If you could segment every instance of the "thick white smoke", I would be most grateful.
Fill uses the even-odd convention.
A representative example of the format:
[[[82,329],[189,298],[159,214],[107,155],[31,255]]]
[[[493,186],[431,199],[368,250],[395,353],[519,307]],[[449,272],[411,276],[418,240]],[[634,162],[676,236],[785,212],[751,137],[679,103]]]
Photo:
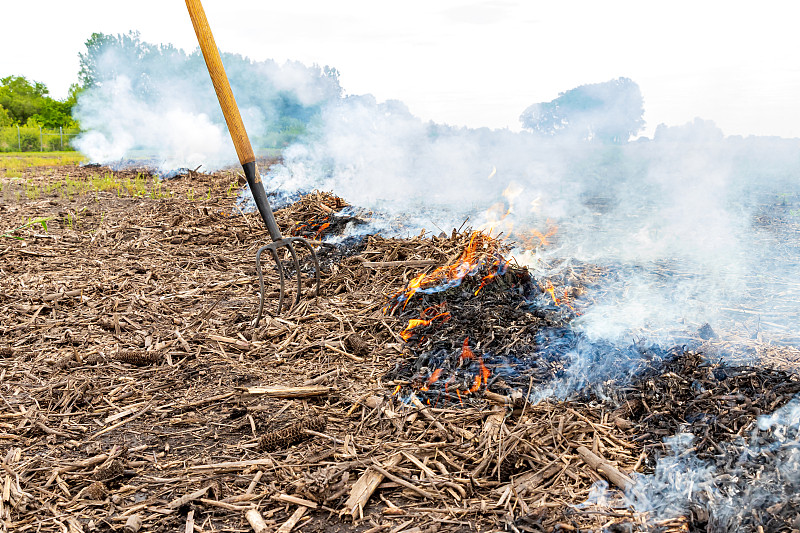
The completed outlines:
[[[486,224],[490,207],[499,202],[512,208],[502,227],[523,236],[526,230],[559,226],[556,245],[539,249],[537,259],[557,257],[606,265],[618,271],[618,283],[607,282],[602,295],[587,294],[596,301],[577,322],[591,338],[621,340],[643,335],[666,343],[675,342],[708,323],[719,333],[737,325],[750,327],[751,317],[771,310],[763,283],[767,275],[789,292],[798,265],[772,246],[775,236],[757,226],[759,212],[785,193],[796,203],[798,187],[790,177],[798,171],[799,144],[795,141],[726,138],[711,123],[700,121],[677,128],[659,128],[655,138],[620,144],[606,144],[574,138],[547,137],[528,132],[458,129],[420,121],[397,102],[378,103],[369,97],[348,98],[324,109],[319,128],[303,143],[292,146],[285,153],[283,165],[271,168],[267,186],[288,192],[314,189],[331,190],[357,205],[396,218],[407,233],[448,231],[468,218],[474,228]],[[781,179],[763,179],[757,164],[766,160]],[[510,187],[517,189],[511,206],[502,193]],[[796,295],[784,302],[796,312],[800,309]],[[777,148],[782,154],[779,159],[772,158],[770,151]],[[739,330],[736,335],[752,336],[755,332]],[[744,305],[745,317],[735,314]],[[773,325],[785,319],[773,316]]]
[[[191,54],[167,46],[156,46],[140,41],[136,33],[116,36],[100,36],[81,59],[90,86],[80,94],[74,114],[85,132],[76,140],[76,146],[94,162],[123,165],[128,158],[155,165],[164,170],[202,165],[208,171],[238,162],[203,59],[198,50]],[[223,61],[246,128],[257,153],[270,148],[279,148],[283,140],[291,138],[290,131],[301,127],[322,103],[339,96],[336,72],[291,62],[279,65],[271,61],[254,62],[237,55],[223,54]]]
[[[629,343],[642,337],[667,345],[678,343],[707,323],[721,337],[783,340],[800,321],[800,300],[794,280],[800,273],[796,246],[800,216],[800,142],[770,138],[728,138],[710,122],[701,120],[679,127],[659,126],[653,139],[628,140],[641,126],[642,99],[636,84],[624,78],[569,90],[551,102],[533,105],[523,113],[524,131],[455,128],[423,121],[398,101],[378,102],[370,96],[341,96],[337,80],[330,72],[291,63],[282,66],[225,55],[226,68],[252,140],[277,139],[291,126],[306,132],[283,151],[283,163],[272,167],[263,181],[269,190],[287,193],[317,189],[333,191],[356,206],[372,211],[375,224],[361,230],[416,234],[422,229],[437,233],[467,224],[475,228],[493,225],[520,242],[519,260],[528,260],[537,275],[553,274],[547,267],[553,258],[569,259],[561,265],[599,264],[613,274],[585,294],[590,304],[575,324],[591,340]],[[87,132],[78,143],[95,161],[108,162],[135,156],[150,157],[166,167],[233,164],[236,160],[201,56],[129,40],[117,40],[94,51],[95,84],[80,97],[77,115]],[[540,246],[529,230],[545,231],[555,225],[559,229],[549,246]]]
[[[223,129],[217,124],[212,123],[207,114],[197,111],[180,99],[177,94],[162,97],[153,102],[143,99],[135,93],[129,77],[121,74],[92,91],[91,99],[81,98],[78,114],[83,128],[89,130],[76,141],[76,146],[94,162],[110,163],[138,156],[150,157],[160,161],[164,168],[190,167],[194,168],[201,164],[212,168],[231,161],[235,155]]]

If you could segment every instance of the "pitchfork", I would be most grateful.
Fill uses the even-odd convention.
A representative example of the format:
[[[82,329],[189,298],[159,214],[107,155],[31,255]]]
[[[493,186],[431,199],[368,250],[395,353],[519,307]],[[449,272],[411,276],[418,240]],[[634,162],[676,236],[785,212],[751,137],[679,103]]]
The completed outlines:
[[[266,249],[270,252],[277,265],[280,282],[277,315],[282,311],[286,293],[284,268],[278,250],[284,248],[289,251],[297,279],[297,292],[292,308],[300,302],[302,287],[301,267],[295,248],[295,243],[301,244],[309,250],[314,263],[316,284],[315,296],[319,294],[320,284],[320,271],[319,262],[315,251],[310,243],[302,237],[283,237],[276,222],[257,169],[254,153],[245,129],[216,45],[200,0],[186,0],[186,4],[214,87],[234,145],[248,184],[258,209],[273,242],[259,248],[256,254],[256,264],[260,290],[259,310],[254,325],[258,326],[264,309],[265,293],[261,261],[261,255]]]

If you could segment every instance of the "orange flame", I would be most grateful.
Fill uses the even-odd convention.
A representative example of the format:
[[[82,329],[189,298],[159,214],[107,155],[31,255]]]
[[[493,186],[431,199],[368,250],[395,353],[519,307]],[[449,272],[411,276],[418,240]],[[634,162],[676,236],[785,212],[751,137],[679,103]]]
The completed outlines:
[[[329,227],[330,227],[330,223],[329,222],[325,222],[325,223],[321,225],[318,231],[316,233],[314,238],[319,239],[323,232]]]
[[[490,274],[482,279],[482,283],[475,295],[490,281],[505,269],[507,262],[500,254],[498,242],[486,234],[479,231],[471,233],[470,241],[456,261],[449,265],[439,267],[429,274],[422,273],[409,281],[406,287],[396,292],[391,298],[397,305],[404,300],[403,309],[417,291],[436,292],[460,284],[464,277],[475,273],[480,267],[488,262],[491,256]]]
[[[548,282],[548,286],[543,290],[546,292],[550,295],[556,305],[560,305],[558,299],[555,295],[555,290],[553,286],[550,282]]]
[[[459,366],[468,366],[469,362],[465,365],[465,361],[477,361],[479,365],[479,372],[474,376],[472,384],[469,389],[465,390],[456,385],[454,392],[460,402],[463,404],[463,399],[462,395],[474,393],[487,386],[491,372],[489,368],[485,366],[482,356],[475,354],[469,345],[469,337],[466,337],[462,345],[462,349],[459,358]],[[424,383],[419,382],[412,386],[423,392],[429,391],[431,386],[439,381],[443,372],[443,368],[437,368],[433,370]],[[446,394],[450,393],[450,385],[457,379],[457,375],[454,373],[445,381],[443,387]]]
[[[505,200],[496,203],[489,207],[485,214],[487,221],[481,228],[486,234],[492,235],[497,229],[499,233],[512,234],[514,224],[511,215],[514,211],[514,204],[517,197],[523,192],[523,188],[512,181],[501,194]],[[496,169],[489,178],[493,176],[496,171]]]
[[[551,226],[545,234],[543,234],[539,231],[535,229],[530,232],[540,240],[539,246],[545,246],[550,244],[550,241],[547,241],[548,237],[551,237],[556,234],[557,230],[557,226]]]
[[[331,215],[319,217],[307,222],[296,222],[291,232],[292,235],[302,235],[304,232],[307,236],[310,232],[314,232],[314,238],[318,239],[323,236],[324,232],[331,227]]]
[[[455,380],[455,376],[453,375],[448,378],[449,379],[445,382],[444,387],[445,393],[449,393],[449,385]]]
[[[403,331],[399,335],[403,340],[407,341],[411,338],[413,334],[412,330],[418,327],[430,325],[433,321],[439,318],[446,320],[450,318],[450,313],[446,311],[436,315],[429,319],[410,319],[409,323]]]
[[[474,360],[475,356],[474,353],[469,346],[468,342],[470,341],[468,336],[464,341],[462,347],[462,351],[459,360],[461,362],[468,359]]]
[[[500,273],[503,270],[499,267],[491,272],[482,278],[481,283],[477,290],[475,291],[474,295],[476,295]]]
[[[441,374],[442,370],[441,368],[437,368],[432,374],[429,378],[427,382],[429,385],[435,383],[439,378]]]
[[[487,383],[491,373],[489,369],[484,364],[481,356],[476,356],[469,346],[469,338],[467,337],[464,341],[459,361],[462,362],[466,360],[477,360],[480,367],[480,372],[475,376],[473,385],[467,392],[473,393],[479,390],[483,384]]]
[[[433,305],[421,311],[420,316],[422,319],[432,318],[436,315],[442,314],[446,310],[447,304],[446,302],[441,302],[443,303]]]
[[[556,305],[564,305],[574,312],[578,313],[571,304],[569,300],[569,296],[567,288],[564,289],[563,298],[558,298],[555,294],[555,289],[552,284],[548,280],[547,287],[544,288],[544,292],[548,293]]]
[[[432,372],[431,376],[427,379],[426,383],[420,390],[424,391],[428,391],[431,385],[433,385],[439,378],[442,372],[442,368],[437,368]]]

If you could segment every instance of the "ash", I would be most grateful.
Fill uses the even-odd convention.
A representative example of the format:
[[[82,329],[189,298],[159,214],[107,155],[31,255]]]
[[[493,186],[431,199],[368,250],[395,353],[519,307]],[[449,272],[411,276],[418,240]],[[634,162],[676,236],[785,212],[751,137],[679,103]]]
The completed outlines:
[[[800,443],[798,425],[800,414],[800,403],[796,399],[770,416],[760,418],[748,435],[719,446],[717,455],[705,461],[697,456],[697,437],[690,434],[682,434],[666,439],[672,453],[660,459],[653,474],[649,476],[638,476],[636,486],[627,495],[627,503],[639,511],[645,511],[658,520],[688,515],[688,530],[718,532],[759,531],[771,532],[794,531],[800,528]]]

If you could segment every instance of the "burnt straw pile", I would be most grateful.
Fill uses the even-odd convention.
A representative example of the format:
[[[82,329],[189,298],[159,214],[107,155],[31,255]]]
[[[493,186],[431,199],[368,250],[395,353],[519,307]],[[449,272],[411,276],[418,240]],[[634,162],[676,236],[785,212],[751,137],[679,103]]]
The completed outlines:
[[[597,382],[620,381],[684,350],[680,347],[669,350],[639,342],[624,345],[603,341],[593,341],[572,327],[572,322],[589,303],[580,297],[603,280],[604,272],[594,265],[572,264],[556,276],[537,280],[528,270],[507,259],[508,246],[478,231],[466,233],[463,238],[468,238],[461,252],[451,263],[415,277],[404,288],[392,295],[384,309],[387,313],[407,319],[408,324],[400,334],[405,341],[409,357],[399,362],[386,376],[397,385],[396,393],[401,396],[411,391],[431,404],[463,403],[468,395],[482,391],[535,398],[553,395],[563,398]],[[580,368],[593,366],[591,375]]]
[[[254,254],[269,238],[257,214],[236,212],[235,172],[181,174],[167,181],[144,180],[145,192],[85,190],[63,195],[55,184],[109,174],[120,183],[128,177],[110,168],[25,169],[24,181],[42,192],[35,197],[4,175],[0,203],[1,232],[15,235],[0,242],[0,532],[342,531],[411,533],[455,531],[791,531],[798,508],[798,380],[793,372],[763,365],[733,366],[703,355],[703,335],[682,347],[660,347],[637,342],[621,345],[590,340],[574,325],[612,268],[572,262],[545,279],[514,263],[503,242],[472,231],[408,238],[373,235],[342,239],[359,222],[343,201],[323,192],[309,195],[275,213],[282,231],[321,241],[321,293],[278,317],[266,316],[257,330],[252,327],[258,304]],[[277,286],[276,272],[265,272],[267,287]],[[28,224],[46,218],[47,226]]]

